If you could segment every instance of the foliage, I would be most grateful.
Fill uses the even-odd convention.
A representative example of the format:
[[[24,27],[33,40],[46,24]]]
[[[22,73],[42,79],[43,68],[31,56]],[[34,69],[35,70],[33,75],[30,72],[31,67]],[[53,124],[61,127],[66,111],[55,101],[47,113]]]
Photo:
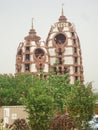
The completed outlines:
[[[68,84],[68,80],[67,75],[63,75],[63,76],[59,74],[60,75],[52,75],[48,77],[46,81],[47,81],[47,86],[49,87],[49,91],[50,95],[54,98],[55,107],[55,111],[58,112],[59,111],[63,114],[65,111],[65,107],[67,104],[67,98],[66,100],[68,93],[69,90],[70,92],[70,85]]]
[[[14,91],[13,86],[17,86],[15,84],[15,79],[13,75],[8,75],[6,74],[2,75],[1,73],[0,78],[0,105],[8,105],[14,103],[13,101],[14,99],[14,95],[12,94],[16,93]],[[13,100],[12,98],[13,96]]]
[[[46,81],[44,80],[40,80],[37,76],[33,76],[33,83],[32,88],[29,89],[29,92],[27,96],[24,100],[28,114],[29,123],[31,127],[31,129],[36,130],[44,130],[48,129],[49,126],[48,125],[49,121],[53,115],[54,105],[53,107],[54,100],[52,96],[48,93],[48,87],[46,85]]]
[[[95,97],[93,93],[92,92],[91,85],[86,86],[77,81],[76,83],[72,85],[68,83],[68,80],[67,75],[59,75],[61,74],[55,75],[54,73],[50,73],[44,80],[43,76],[43,72],[41,72],[40,77],[40,79],[38,76],[29,74],[21,74],[16,76],[12,75],[8,75],[4,74],[5,75],[0,75],[0,105],[26,105],[26,110],[28,113],[29,124],[33,130],[50,130],[50,126],[56,125],[55,123],[59,122],[59,126],[63,129],[60,122],[63,122],[65,125],[67,119],[65,117],[65,113],[68,112],[70,116],[71,119],[67,125],[71,123],[72,125],[74,122],[74,126],[80,130],[82,129],[82,124],[84,123],[85,128],[87,128],[87,123],[91,118],[94,112],[95,102]],[[53,120],[53,125],[51,121],[51,120]],[[59,130],[57,129],[52,129],[55,130]]]
[[[21,98],[25,93],[26,91],[27,93],[28,88],[31,86],[32,82],[32,76],[29,74],[21,74],[16,76],[14,75],[0,74],[0,106],[9,105],[22,105]]]
[[[92,92],[91,87],[89,84],[87,87],[84,85],[79,83],[77,84],[72,85],[71,91],[70,91],[69,95],[70,95],[68,99],[68,107],[67,105],[68,111],[70,115],[74,121],[75,126],[80,130],[83,128],[81,127],[86,127],[87,130],[88,125],[88,121],[91,119],[93,114],[94,114],[95,106],[95,98]]]
[[[10,130],[29,130],[29,127],[25,119],[16,119],[13,123],[12,125],[6,127]]]
[[[69,115],[70,114],[66,113],[62,115],[59,115],[51,120],[51,122],[52,122],[50,127],[51,129],[52,130],[70,130],[74,129],[74,123],[72,119]]]
[[[32,128],[35,130],[48,130],[48,125],[54,125],[49,123],[52,118],[57,118],[58,116],[58,114],[60,114],[59,116],[64,117],[64,115],[67,111],[72,119],[72,122],[74,122],[74,126],[77,128],[81,129],[82,127],[82,125],[83,121],[86,128],[87,123],[91,118],[92,115],[94,111],[94,106],[95,102],[93,94],[89,85],[87,88],[86,86],[77,82],[73,85],[70,85],[68,82],[67,75],[55,75],[51,74],[44,80],[39,80],[41,79],[36,76],[33,76],[33,84],[28,93],[28,95],[25,99],[24,101],[27,108],[27,111],[29,115],[29,119],[31,127]],[[58,118],[58,120],[61,119],[64,121],[63,118]],[[55,130],[59,130],[57,129],[52,129]]]

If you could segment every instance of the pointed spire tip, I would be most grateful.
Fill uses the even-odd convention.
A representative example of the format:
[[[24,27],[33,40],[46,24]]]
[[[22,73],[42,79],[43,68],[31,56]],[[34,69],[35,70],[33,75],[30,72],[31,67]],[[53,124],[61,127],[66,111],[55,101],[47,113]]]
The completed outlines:
[[[34,23],[34,18],[32,18],[32,29],[34,28],[33,21]]]
[[[62,16],[64,16],[64,10],[63,9],[64,3],[62,3]]]

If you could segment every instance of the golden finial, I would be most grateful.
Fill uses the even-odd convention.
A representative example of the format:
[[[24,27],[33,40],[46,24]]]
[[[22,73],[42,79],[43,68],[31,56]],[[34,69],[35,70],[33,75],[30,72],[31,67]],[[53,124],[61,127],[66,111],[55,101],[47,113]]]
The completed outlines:
[[[64,10],[63,9],[64,3],[62,3],[62,16],[64,16]]]

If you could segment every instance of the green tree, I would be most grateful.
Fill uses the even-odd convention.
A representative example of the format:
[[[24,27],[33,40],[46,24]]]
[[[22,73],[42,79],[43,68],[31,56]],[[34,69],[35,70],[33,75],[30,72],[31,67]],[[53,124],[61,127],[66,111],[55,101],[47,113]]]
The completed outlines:
[[[8,105],[16,103],[12,101],[14,100],[14,95],[12,94],[15,94],[14,89],[14,88],[16,85],[15,81],[15,77],[13,75],[9,74],[10,75],[4,74],[0,74],[0,106],[3,105]]]
[[[88,122],[92,117],[93,113],[94,115],[95,107],[95,97],[92,91],[90,83],[88,86],[86,86],[80,83],[75,83],[77,84],[72,85],[71,90],[68,97],[68,111],[70,115],[74,121],[75,126],[80,130],[83,128],[81,127],[85,127],[86,129],[87,130],[87,127],[89,130],[88,126]]]
[[[25,95],[30,87],[31,85],[32,87],[32,75],[30,74],[21,74],[16,76],[14,75],[0,74],[0,106],[5,105],[22,105],[21,99],[23,95]]]
[[[32,81],[33,79],[33,84],[31,88],[29,89],[28,94],[24,100],[24,102],[26,106],[26,110],[28,113],[29,124],[30,124],[32,130],[46,130],[46,129],[48,130],[49,126],[49,122],[54,113],[53,114],[54,106],[54,100],[52,96],[50,94],[48,90],[49,90],[49,86],[48,88],[46,80],[41,80],[36,76],[34,74]]]
[[[66,113],[65,112],[65,106],[67,106],[67,102],[66,98],[68,94],[68,91],[70,91],[70,85],[68,84],[68,80],[67,75],[61,76],[63,75],[57,75],[50,74],[50,76],[47,76],[47,78],[41,81],[43,75],[41,72],[41,79],[39,77],[35,76],[33,76],[32,83],[33,83],[31,88],[29,89],[28,94],[26,97],[24,95],[24,103],[26,106],[26,110],[28,113],[29,125],[30,123],[31,129],[36,130],[44,130],[49,129],[50,123],[52,119],[52,118],[56,117],[59,112],[62,114]]]
[[[65,106],[67,106],[67,97],[71,88],[71,86],[68,82],[68,76],[66,75],[59,75],[61,74],[56,75],[52,74],[51,76],[47,77],[47,81],[46,79],[47,83],[48,88],[49,86],[49,90],[48,90],[51,95],[54,99],[55,107],[55,111],[58,112],[60,111],[62,114],[65,112]]]
[[[40,78],[38,76],[29,74],[22,74],[15,76],[16,75],[11,75],[3,74],[5,75],[0,75],[0,105],[26,105],[26,110],[28,113],[29,124],[33,130],[46,130],[50,129],[49,127],[51,124],[51,120],[56,119],[56,117],[61,116],[61,117],[57,119],[62,119],[64,122],[66,116],[64,116],[66,112],[68,112],[72,121],[72,123],[74,122],[73,126],[74,126],[80,130],[81,128],[82,130],[82,126],[83,122],[86,128],[87,123],[91,118],[94,112],[95,102],[95,97],[93,93],[92,92],[91,85],[86,86],[78,82],[72,85],[68,83],[68,80],[67,75],[63,75],[63,76],[59,74],[57,75],[52,74],[54,73],[50,73],[46,78],[46,79],[43,78],[43,74],[41,71]],[[60,125],[61,124],[57,125],[60,126]],[[63,117],[65,118],[60,118]],[[57,130],[59,129],[54,129]]]
[[[68,83],[68,80],[67,75],[56,75],[50,74],[45,80],[41,80],[42,79],[42,75],[41,78],[41,79],[36,76],[33,76],[33,84],[28,93],[28,95],[24,100],[28,114],[29,114],[29,121],[32,129],[35,130],[48,130],[49,123],[50,123],[52,119],[58,117],[58,114],[64,117],[64,115],[67,111],[68,112],[74,123],[73,126],[74,126],[80,130],[81,128],[82,130],[82,125],[84,122],[84,125],[87,129],[87,124],[93,114],[94,110],[95,100],[90,86],[86,86],[77,82],[75,84],[71,85]],[[58,129],[59,128],[55,129],[58,130]]]

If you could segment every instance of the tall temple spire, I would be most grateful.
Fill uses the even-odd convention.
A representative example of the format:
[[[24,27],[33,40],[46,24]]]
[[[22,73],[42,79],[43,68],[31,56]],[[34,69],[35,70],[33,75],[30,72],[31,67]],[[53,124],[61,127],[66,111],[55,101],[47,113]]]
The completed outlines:
[[[62,2],[62,11],[61,15],[64,16],[64,12],[63,8],[64,4]]]
[[[62,2],[62,7],[61,16],[59,18],[59,22],[66,22],[67,18],[64,16],[64,12],[63,8],[64,4]]]

